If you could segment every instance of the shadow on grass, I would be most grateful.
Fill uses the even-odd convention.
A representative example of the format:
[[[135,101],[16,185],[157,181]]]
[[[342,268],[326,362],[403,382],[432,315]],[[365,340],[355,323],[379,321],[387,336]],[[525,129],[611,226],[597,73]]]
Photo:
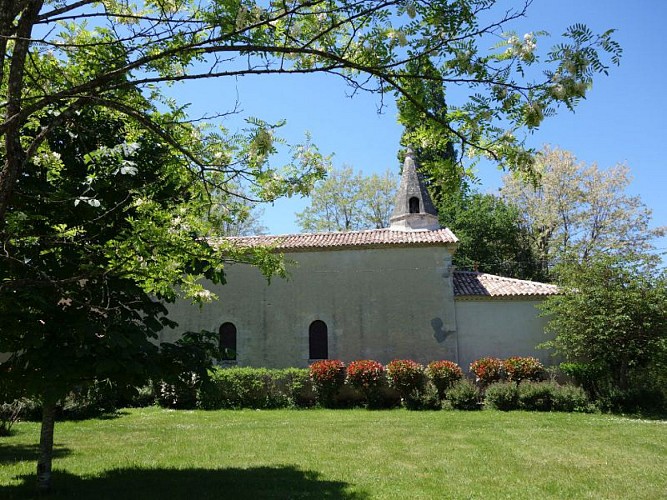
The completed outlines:
[[[53,476],[53,491],[49,499],[59,498],[144,500],[159,499],[218,499],[222,498],[258,500],[263,499],[294,499],[307,498],[320,499],[363,500],[369,498],[368,493],[356,491],[347,483],[320,479],[319,472],[303,471],[291,466],[278,467],[260,467],[245,469],[147,469],[133,468],[110,470],[97,477],[81,477],[65,472],[55,472]],[[14,486],[0,486],[0,498],[7,499],[35,498],[35,476],[21,476],[22,485]]]
[[[0,440],[0,465],[13,463],[19,461],[37,461],[39,452],[39,447],[37,444],[31,445],[4,445]],[[53,451],[53,458],[61,458],[66,456],[72,452],[68,449],[61,445],[55,444]]]

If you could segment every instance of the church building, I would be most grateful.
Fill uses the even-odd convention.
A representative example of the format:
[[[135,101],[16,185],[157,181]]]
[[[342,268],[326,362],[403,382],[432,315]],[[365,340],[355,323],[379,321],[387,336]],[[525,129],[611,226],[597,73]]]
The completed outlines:
[[[235,243],[245,246],[270,245],[285,256],[289,279],[275,279],[269,284],[256,268],[243,264],[233,264],[226,268],[227,285],[210,287],[220,299],[199,309],[184,301],[170,306],[171,314],[183,331],[219,331],[221,347],[228,349],[225,364],[262,367],[305,367],[314,360],[339,359],[347,362],[360,359],[374,359],[383,363],[396,359],[412,359],[421,363],[437,360],[452,360],[467,370],[470,362],[483,356],[534,356],[549,364],[549,352],[535,349],[544,339],[545,319],[540,317],[536,307],[546,296],[558,293],[557,286],[454,269],[451,262],[459,241],[450,229],[440,227],[436,210],[417,169],[413,155],[407,154],[389,228],[361,231],[231,238]],[[161,340],[172,342],[174,333],[164,331]]]

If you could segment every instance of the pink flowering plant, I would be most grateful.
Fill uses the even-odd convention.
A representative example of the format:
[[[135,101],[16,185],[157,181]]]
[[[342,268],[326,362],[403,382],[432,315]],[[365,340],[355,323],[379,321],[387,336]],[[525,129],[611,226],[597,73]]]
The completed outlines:
[[[381,398],[380,390],[386,382],[386,374],[385,367],[380,363],[374,360],[358,360],[350,363],[347,368],[347,380],[350,385],[361,392],[366,398],[369,406],[374,406],[379,405]]]
[[[346,377],[346,366],[341,360],[321,360],[315,362],[310,365],[310,378],[321,405],[328,407],[333,406],[335,398],[338,393],[345,383]]]
[[[494,382],[503,380],[505,376],[504,364],[502,360],[494,357],[483,357],[471,363],[470,370],[476,377],[476,381],[480,386],[484,387]]]
[[[522,357],[516,356],[508,358],[504,362],[504,366],[507,377],[508,380],[518,383],[525,380],[534,381],[539,381],[544,378],[545,370],[543,365],[537,358],[531,357]]]
[[[411,360],[392,360],[386,367],[390,387],[395,388],[403,399],[408,398],[413,391],[423,391],[426,380],[423,365]]]
[[[430,362],[426,368],[425,373],[437,388],[440,399],[444,399],[447,391],[452,385],[463,377],[463,372],[459,365],[454,362],[446,360]]]

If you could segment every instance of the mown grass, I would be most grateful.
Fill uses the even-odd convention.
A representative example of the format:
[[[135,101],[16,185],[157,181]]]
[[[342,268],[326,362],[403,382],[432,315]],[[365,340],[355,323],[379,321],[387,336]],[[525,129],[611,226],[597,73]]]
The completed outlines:
[[[116,419],[58,423],[56,429],[55,498],[120,498],[124,499],[183,498],[323,498],[332,499],[501,498],[524,499],[564,498],[653,499],[667,498],[667,422],[638,420],[602,415],[481,412],[427,412],[346,410],[198,411],[174,411],[150,408],[129,410]],[[15,435],[0,440],[0,498],[25,498],[33,495],[38,424],[18,423]]]

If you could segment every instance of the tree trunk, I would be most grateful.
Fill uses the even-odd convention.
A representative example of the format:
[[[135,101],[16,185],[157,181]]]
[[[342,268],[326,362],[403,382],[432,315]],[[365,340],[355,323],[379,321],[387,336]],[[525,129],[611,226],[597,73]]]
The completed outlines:
[[[43,407],[40,440],[39,456],[37,466],[37,486],[38,492],[43,493],[48,492],[51,487],[51,475],[53,452],[53,439],[56,407],[55,402],[44,402]]]
[[[16,24],[15,32],[16,38],[13,42],[11,60],[7,82],[7,90],[3,128],[5,147],[5,162],[0,171],[0,230],[4,227],[6,213],[12,193],[25,159],[25,153],[20,143],[22,121],[15,118],[22,111],[22,104],[25,64],[30,48],[32,30],[36,22],[43,4],[43,0],[27,0],[22,5],[23,9],[22,13]],[[6,24],[9,20],[6,11],[0,20]],[[5,30],[14,28],[5,26],[0,28]],[[5,2],[1,2],[0,7],[5,8]],[[6,58],[6,53],[2,56]]]

